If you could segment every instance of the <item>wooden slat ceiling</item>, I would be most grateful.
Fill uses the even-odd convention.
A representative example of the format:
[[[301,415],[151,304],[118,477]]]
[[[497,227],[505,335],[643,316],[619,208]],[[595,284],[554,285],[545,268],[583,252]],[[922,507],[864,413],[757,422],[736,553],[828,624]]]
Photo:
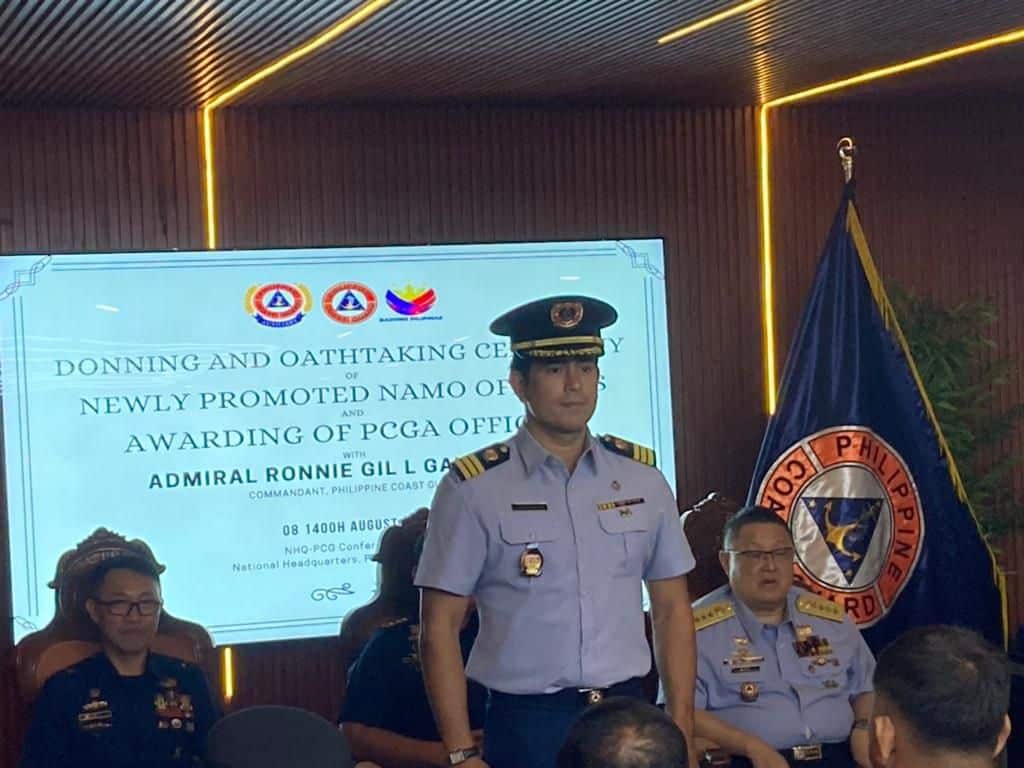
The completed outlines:
[[[451,102],[676,102],[710,104],[753,104],[827,81],[1024,26],[1024,3],[1019,0],[867,0],[769,0],[755,9],[665,47],[654,44],[659,35],[735,4],[735,0],[395,0],[370,21],[244,94],[235,104],[254,106],[289,104]],[[314,36],[360,4],[354,0],[8,0],[0,3],[0,106],[199,106],[234,83]],[[915,80],[914,93],[947,89],[1024,93],[1024,43],[995,56],[967,58]],[[872,92],[884,95],[888,86],[875,86]]]

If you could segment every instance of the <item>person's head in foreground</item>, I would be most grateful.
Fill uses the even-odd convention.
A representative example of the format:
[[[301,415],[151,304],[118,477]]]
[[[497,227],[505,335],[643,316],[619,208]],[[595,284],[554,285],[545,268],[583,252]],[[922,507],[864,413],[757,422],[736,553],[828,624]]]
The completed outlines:
[[[687,748],[684,735],[668,715],[661,710],[641,700],[632,698],[610,698],[586,711],[574,725],[557,757],[557,768],[687,768]]]
[[[958,767],[991,766],[1005,745],[1010,732],[1009,716],[1010,676],[1006,655],[975,633],[963,628],[937,625],[912,629],[885,648],[878,658],[874,678],[876,696],[871,725],[871,757],[875,768]]]

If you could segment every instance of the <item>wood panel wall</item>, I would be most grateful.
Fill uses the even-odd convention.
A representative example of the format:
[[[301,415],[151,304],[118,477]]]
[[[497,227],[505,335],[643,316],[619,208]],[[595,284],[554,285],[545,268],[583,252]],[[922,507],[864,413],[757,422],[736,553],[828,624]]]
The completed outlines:
[[[451,108],[225,110],[216,121],[221,247],[251,247],[663,236],[666,244],[680,499],[688,502],[714,488],[742,498],[763,430],[754,113],[752,109]],[[832,146],[839,135],[852,132],[862,144],[860,202],[867,233],[884,276],[952,301],[983,292],[1001,309],[996,336],[1019,362],[1024,354],[1021,313],[1013,301],[1022,291],[1021,191],[1009,181],[1022,170],[1010,138],[1023,117],[1020,105],[991,105],[980,111],[953,105],[918,108],[850,105],[793,109],[773,116],[778,333],[783,354],[800,311],[840,188]],[[187,112],[0,112],[0,252],[199,248],[203,243],[197,115]],[[238,692],[233,706],[269,701],[303,706],[334,717],[341,675],[333,639],[237,647]],[[20,739],[21,713],[6,664],[0,672],[0,768],[12,767]],[[1019,375],[1003,395],[1006,401],[1024,398]],[[9,590],[0,588],[0,616],[10,616]],[[1024,593],[1014,589],[1014,616],[1024,615]],[[1024,551],[1010,546],[1006,554],[1012,569]],[[0,549],[0,575],[8,572],[5,546]],[[0,545],[7,521],[0,519]]]
[[[0,110],[0,254],[57,251],[106,251],[203,247],[198,151],[198,121],[191,112],[55,111],[35,112]],[[19,749],[24,716],[14,681],[10,650],[11,615],[6,510],[6,503],[0,504],[0,650],[0,768],[13,767]]]

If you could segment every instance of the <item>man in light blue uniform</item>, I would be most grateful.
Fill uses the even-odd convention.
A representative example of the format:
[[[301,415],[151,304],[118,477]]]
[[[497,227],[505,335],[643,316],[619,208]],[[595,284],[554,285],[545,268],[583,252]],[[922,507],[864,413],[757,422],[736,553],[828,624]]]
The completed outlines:
[[[793,585],[794,544],[785,522],[769,509],[748,506],[735,514],[725,525],[721,560],[730,582],[694,604],[698,649],[696,733],[734,755],[732,766],[831,768],[869,767],[867,726],[873,702],[874,659],[855,624],[838,605]]]
[[[617,312],[606,303],[585,297],[567,296],[536,301],[508,312],[491,325],[492,332],[510,336],[513,356],[510,384],[526,408],[526,424],[511,439],[456,460],[435,494],[416,582],[423,590],[421,610],[421,654],[428,693],[451,764],[477,768],[485,764],[474,748],[465,703],[466,674],[490,689],[484,755],[493,768],[549,768],[577,715],[607,694],[642,696],[641,678],[650,670],[650,649],[645,636],[641,584],[645,580],[650,594],[658,667],[666,686],[668,712],[687,735],[692,733],[693,627],[685,576],[695,563],[680,526],[676,502],[649,449],[612,437],[595,438],[586,426],[595,409],[599,378],[597,360],[604,350],[599,330],[614,322]],[[458,652],[458,627],[470,597],[477,601],[481,628],[465,670]]]

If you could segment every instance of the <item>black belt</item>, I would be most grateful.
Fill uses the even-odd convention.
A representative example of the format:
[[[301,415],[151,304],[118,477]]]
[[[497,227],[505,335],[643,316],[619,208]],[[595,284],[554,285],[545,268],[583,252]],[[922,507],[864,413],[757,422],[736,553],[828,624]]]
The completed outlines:
[[[563,689],[553,693],[537,694],[514,694],[493,690],[488,691],[492,701],[508,703],[517,706],[564,711],[574,711],[594,705],[609,697],[618,696],[625,696],[637,698],[645,698],[642,678],[632,678],[604,688]]]
[[[816,765],[854,765],[852,759],[848,741],[841,742],[799,745],[778,751],[784,757],[789,765],[804,768],[810,768]],[[746,757],[734,756],[731,763],[732,768],[746,768],[752,764]]]

